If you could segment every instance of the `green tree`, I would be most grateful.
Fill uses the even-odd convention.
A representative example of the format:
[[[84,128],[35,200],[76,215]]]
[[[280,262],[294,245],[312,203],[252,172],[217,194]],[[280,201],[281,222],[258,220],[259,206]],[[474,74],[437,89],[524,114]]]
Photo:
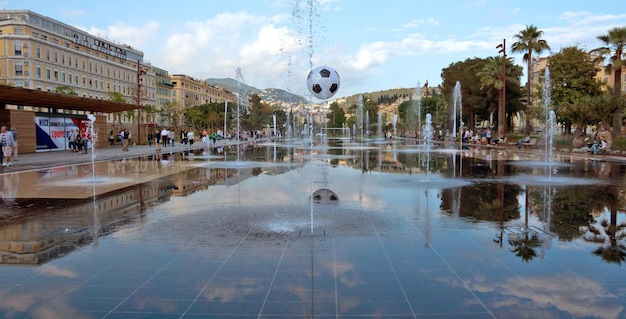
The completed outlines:
[[[502,85],[501,76],[502,58],[491,57],[484,59],[478,58],[468,59],[462,62],[454,63],[442,70],[442,95],[448,98],[447,105],[454,105],[452,100],[454,87],[458,80],[461,84],[463,104],[463,122],[467,124],[472,130],[476,119],[484,120],[489,118],[490,114],[497,109],[498,99],[498,92],[495,86],[499,81],[498,85]],[[505,109],[508,115],[507,127],[510,126],[510,119],[512,115],[519,111],[522,106],[520,102],[521,92],[519,80],[522,74],[522,68],[513,64],[511,59],[507,58],[505,66],[507,75],[506,82],[506,104]],[[452,127],[449,122],[447,127]]]
[[[110,91],[107,94],[110,101],[121,103],[126,103],[126,98],[121,94],[123,93]],[[121,126],[121,118],[122,112],[118,112],[114,113],[114,123],[117,122],[119,126],[120,124]]]
[[[337,102],[332,102],[329,107],[329,111],[326,116],[329,121],[328,123],[328,127],[331,128],[342,128],[346,121],[345,111],[341,108]]]
[[[156,107],[153,105],[144,105],[142,109],[145,113],[145,118],[148,124],[149,123],[155,123],[156,121],[156,115],[158,111]]]
[[[608,31],[608,33],[597,36],[597,39],[603,42],[604,46],[591,50],[591,54],[597,54],[600,61],[604,61],[608,57],[610,62],[606,65],[605,69],[608,74],[613,73],[614,81],[613,94],[617,96],[622,95],[622,68],[624,65],[625,54],[624,50],[626,43],[626,27],[616,27]],[[613,127],[612,134],[614,138],[619,138],[621,135],[621,123],[624,111],[624,107],[619,107],[613,115]]]
[[[55,93],[63,94],[68,95],[74,96],[78,96],[78,93],[73,90],[70,86],[64,85],[62,86],[57,86],[55,89]]]
[[[271,122],[272,115],[272,111],[271,106],[267,103],[263,102],[258,94],[252,94],[250,98],[249,121],[250,129],[260,129],[264,127]]]
[[[583,110],[584,106],[591,107],[591,98],[602,95],[602,83],[595,79],[598,69],[594,60],[590,55],[577,47],[571,47],[563,48],[560,52],[549,57],[548,62],[550,69],[551,86],[550,88],[551,100],[560,121],[565,123],[565,133],[569,132],[572,124],[584,125],[593,122],[594,118],[581,118],[581,115],[593,113],[593,110]],[[572,110],[566,110],[571,107],[575,109]]]
[[[546,40],[541,39],[543,32],[537,29],[537,27],[531,24],[526,26],[526,28],[513,37],[518,40],[512,44],[511,49],[512,53],[523,53],[523,61],[527,62],[527,86],[528,90],[526,107],[528,108],[532,107],[532,61],[532,53],[540,54],[546,50],[551,50]],[[526,129],[525,134],[530,134],[530,117],[526,116]]]

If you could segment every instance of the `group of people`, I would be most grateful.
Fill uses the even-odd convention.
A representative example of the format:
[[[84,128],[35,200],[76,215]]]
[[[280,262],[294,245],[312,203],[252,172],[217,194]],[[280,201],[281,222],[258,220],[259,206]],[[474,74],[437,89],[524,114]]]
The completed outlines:
[[[15,128],[8,129],[7,126],[0,126],[0,149],[2,153],[1,160],[3,167],[12,166],[12,157],[17,161],[17,133]]]
[[[604,137],[605,136],[599,136],[597,133],[594,138],[593,142],[588,144],[589,149],[592,154],[597,154],[607,149],[607,143]]]
[[[492,140],[492,132],[490,128],[483,128],[480,133],[474,134],[474,131],[471,129],[464,129],[462,135],[462,142],[470,144],[480,144],[491,145],[493,141]]]
[[[81,131],[78,129],[71,129],[68,136],[68,145],[71,151],[76,152],[80,154],[86,154],[88,149],[88,143],[89,139],[85,130]]]

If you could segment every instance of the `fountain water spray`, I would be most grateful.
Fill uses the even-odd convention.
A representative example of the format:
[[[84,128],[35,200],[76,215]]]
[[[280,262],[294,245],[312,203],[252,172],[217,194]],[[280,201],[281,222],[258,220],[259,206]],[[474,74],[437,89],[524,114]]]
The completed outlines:
[[[453,113],[452,111],[453,130],[452,135],[455,139],[457,136],[457,114],[458,112],[459,124],[459,129],[463,129],[462,110],[462,102],[461,85],[459,81],[457,81],[454,88],[453,95]],[[461,139],[462,141],[462,136]]]
[[[383,138],[382,129],[382,113],[380,112],[378,112],[378,122],[377,137],[379,138]]]
[[[396,114],[394,114],[393,121],[393,136],[395,137],[397,133],[397,125],[398,115]]]
[[[414,93],[414,99],[412,105],[412,110],[411,114],[412,120],[412,124],[415,125],[414,131],[416,134],[416,137],[419,141],[419,137],[417,135],[422,128],[421,121],[421,85],[418,80]]]
[[[364,118],[363,111],[364,107],[363,96],[359,95],[358,99],[357,108],[357,119],[358,127],[357,127],[360,138],[363,138],[363,124]]]
[[[236,71],[237,89],[237,118],[236,116],[237,122],[237,148],[236,146],[237,152],[237,162],[241,161],[240,160],[240,138],[241,134],[240,129],[240,108],[242,99],[241,98],[241,83],[245,81],[241,71],[240,67],[237,67]]]
[[[432,125],[432,118],[430,113],[426,113],[425,124],[422,131],[422,142],[425,148],[426,156],[426,162],[427,180],[429,179],[430,171],[430,161],[432,146],[432,142],[434,131]]]
[[[462,131],[463,126],[462,113],[462,100],[461,85],[459,81],[457,81],[454,88],[453,95],[453,110],[452,114],[453,130],[452,136],[455,140],[457,137],[457,112],[459,119],[459,126]],[[459,141],[459,148],[463,150],[463,138],[464,137],[460,136]],[[454,157],[453,170],[453,174],[456,175],[456,157]],[[462,156],[460,156],[460,163],[459,168],[460,166],[460,173],[462,170]]]
[[[100,221],[98,215],[96,200],[96,169],[95,164],[96,154],[95,147],[97,140],[96,129],[95,131],[94,124],[97,118],[92,113],[87,115],[88,120],[86,123],[86,127],[87,137],[91,144],[91,154],[92,190],[92,209],[94,221],[94,227],[92,235],[94,242],[94,247],[98,247],[98,242],[100,227]]]

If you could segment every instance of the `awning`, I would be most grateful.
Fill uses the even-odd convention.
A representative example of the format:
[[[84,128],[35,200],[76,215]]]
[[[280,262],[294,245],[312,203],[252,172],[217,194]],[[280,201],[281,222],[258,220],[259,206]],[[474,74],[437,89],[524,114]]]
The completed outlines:
[[[91,112],[113,113],[136,109],[138,107],[134,104],[122,103],[90,98],[74,96],[16,87],[0,85],[0,104],[7,104],[24,106],[41,107],[58,109],[77,110]]]

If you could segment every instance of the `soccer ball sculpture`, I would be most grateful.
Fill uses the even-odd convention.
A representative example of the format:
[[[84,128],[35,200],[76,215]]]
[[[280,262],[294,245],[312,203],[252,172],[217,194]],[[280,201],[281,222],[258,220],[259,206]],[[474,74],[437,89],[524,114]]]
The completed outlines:
[[[307,78],[307,85],[308,89],[312,95],[319,99],[325,100],[331,98],[339,89],[340,83],[340,79],[338,73],[333,68],[326,66],[318,66],[310,71]]]

